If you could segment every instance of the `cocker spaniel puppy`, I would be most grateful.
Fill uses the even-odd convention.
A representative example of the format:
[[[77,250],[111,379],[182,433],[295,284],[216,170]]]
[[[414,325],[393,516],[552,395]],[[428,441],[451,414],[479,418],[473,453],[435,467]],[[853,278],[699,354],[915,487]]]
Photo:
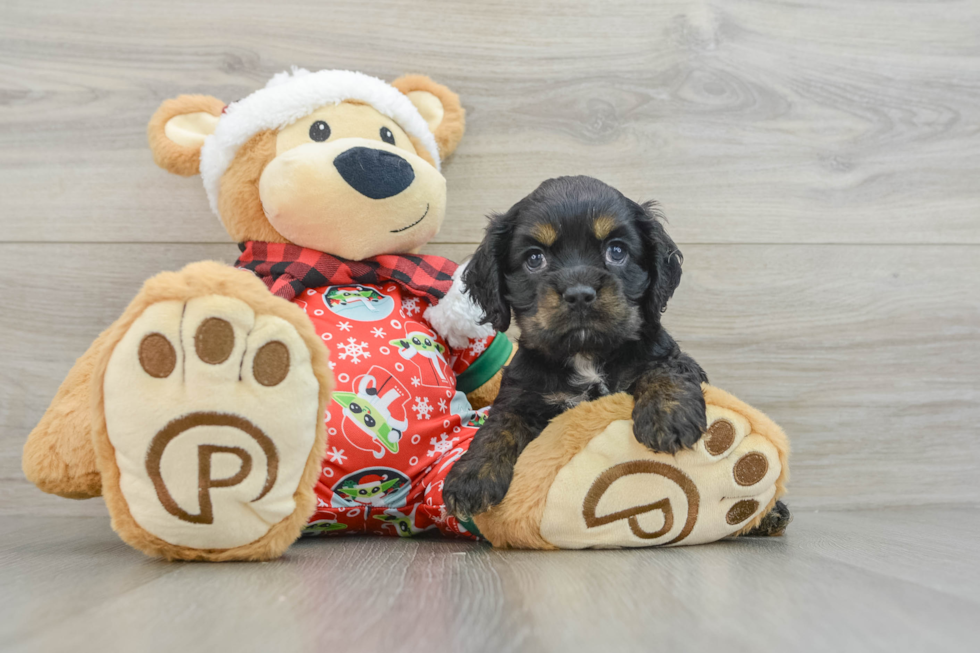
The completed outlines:
[[[700,384],[707,376],[661,326],[661,317],[681,278],[682,255],[664,229],[654,204],[639,205],[604,183],[588,176],[549,179],[504,214],[493,215],[485,237],[463,275],[467,288],[497,331],[508,329],[512,313],[521,329],[519,348],[503,376],[500,391],[487,420],[447,478],[443,491],[448,505],[459,517],[478,514],[504,500],[518,456],[555,416],[581,402],[620,392],[630,392],[636,401],[633,413],[635,438],[654,451],[672,453],[696,443],[706,425],[705,404]]]

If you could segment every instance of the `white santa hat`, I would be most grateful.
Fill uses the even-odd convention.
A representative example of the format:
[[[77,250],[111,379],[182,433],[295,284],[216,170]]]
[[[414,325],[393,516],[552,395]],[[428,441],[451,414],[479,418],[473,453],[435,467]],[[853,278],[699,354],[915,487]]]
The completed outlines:
[[[362,73],[343,70],[323,70],[316,72],[294,67],[290,71],[275,74],[264,88],[226,107],[213,133],[207,137],[201,150],[200,171],[211,208],[217,216],[220,180],[237,153],[238,149],[257,133],[270,129],[280,129],[323,106],[349,100],[357,100],[365,103],[396,122],[407,134],[416,139],[428,151],[438,171],[441,165],[437,144],[428,124],[405,94],[382,80]]]

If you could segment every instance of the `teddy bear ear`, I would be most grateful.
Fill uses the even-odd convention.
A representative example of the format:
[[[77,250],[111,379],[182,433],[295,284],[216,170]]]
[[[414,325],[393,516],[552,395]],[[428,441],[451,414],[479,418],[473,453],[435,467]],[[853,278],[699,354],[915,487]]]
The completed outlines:
[[[184,176],[191,176],[199,173],[201,148],[207,136],[214,132],[225,103],[211,96],[199,95],[183,95],[176,98],[164,101],[154,114],[148,125],[148,138],[150,147],[157,165],[172,173]]]
[[[445,159],[455,150],[465,131],[465,111],[460,103],[458,95],[445,86],[437,83],[423,75],[406,75],[395,80],[392,85],[406,95],[419,111],[428,124],[439,148],[440,157]]]

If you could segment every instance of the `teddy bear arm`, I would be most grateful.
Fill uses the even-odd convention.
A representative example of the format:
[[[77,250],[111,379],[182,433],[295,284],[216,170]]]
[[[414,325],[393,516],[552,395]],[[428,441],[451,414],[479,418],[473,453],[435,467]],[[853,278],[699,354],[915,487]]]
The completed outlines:
[[[517,344],[513,342],[511,352],[503,366],[487,381],[484,384],[467,394],[467,398],[472,408],[476,410],[492,405],[498,394],[502,380],[503,370],[512,360],[518,348]]]
[[[502,375],[502,370],[499,370],[493,377],[480,387],[467,394],[467,398],[472,408],[476,410],[492,405],[499,391]]]
[[[41,490],[67,498],[80,499],[93,498],[101,495],[101,476],[98,470],[92,436],[92,380],[95,368],[109,345],[109,329],[101,335],[75,363],[40,421],[29,435],[24,448],[22,465],[25,476]]]

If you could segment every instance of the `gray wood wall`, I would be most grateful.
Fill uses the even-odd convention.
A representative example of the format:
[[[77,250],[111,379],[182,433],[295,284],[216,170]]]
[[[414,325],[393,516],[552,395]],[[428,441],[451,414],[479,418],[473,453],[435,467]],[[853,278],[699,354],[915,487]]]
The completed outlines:
[[[147,276],[203,258],[232,261],[237,251],[209,211],[200,181],[169,176],[155,167],[145,142],[145,123],[161,101],[181,93],[208,93],[230,102],[261,86],[272,74],[289,66],[356,69],[390,79],[406,72],[425,72],[459,92],[469,113],[468,134],[445,170],[449,185],[448,222],[427,251],[462,259],[476,247],[488,211],[505,209],[547,177],[571,173],[596,175],[638,200],[658,198],[686,259],[684,276],[665,323],[718,384],[774,416],[794,442],[792,502],[800,509],[980,501],[980,2],[731,1],[397,2],[219,2],[100,0],[5,0],[0,7],[0,449],[0,513],[102,514],[101,501],[76,503],[43,495],[21,478],[19,449],[76,357],[114,319]]]

